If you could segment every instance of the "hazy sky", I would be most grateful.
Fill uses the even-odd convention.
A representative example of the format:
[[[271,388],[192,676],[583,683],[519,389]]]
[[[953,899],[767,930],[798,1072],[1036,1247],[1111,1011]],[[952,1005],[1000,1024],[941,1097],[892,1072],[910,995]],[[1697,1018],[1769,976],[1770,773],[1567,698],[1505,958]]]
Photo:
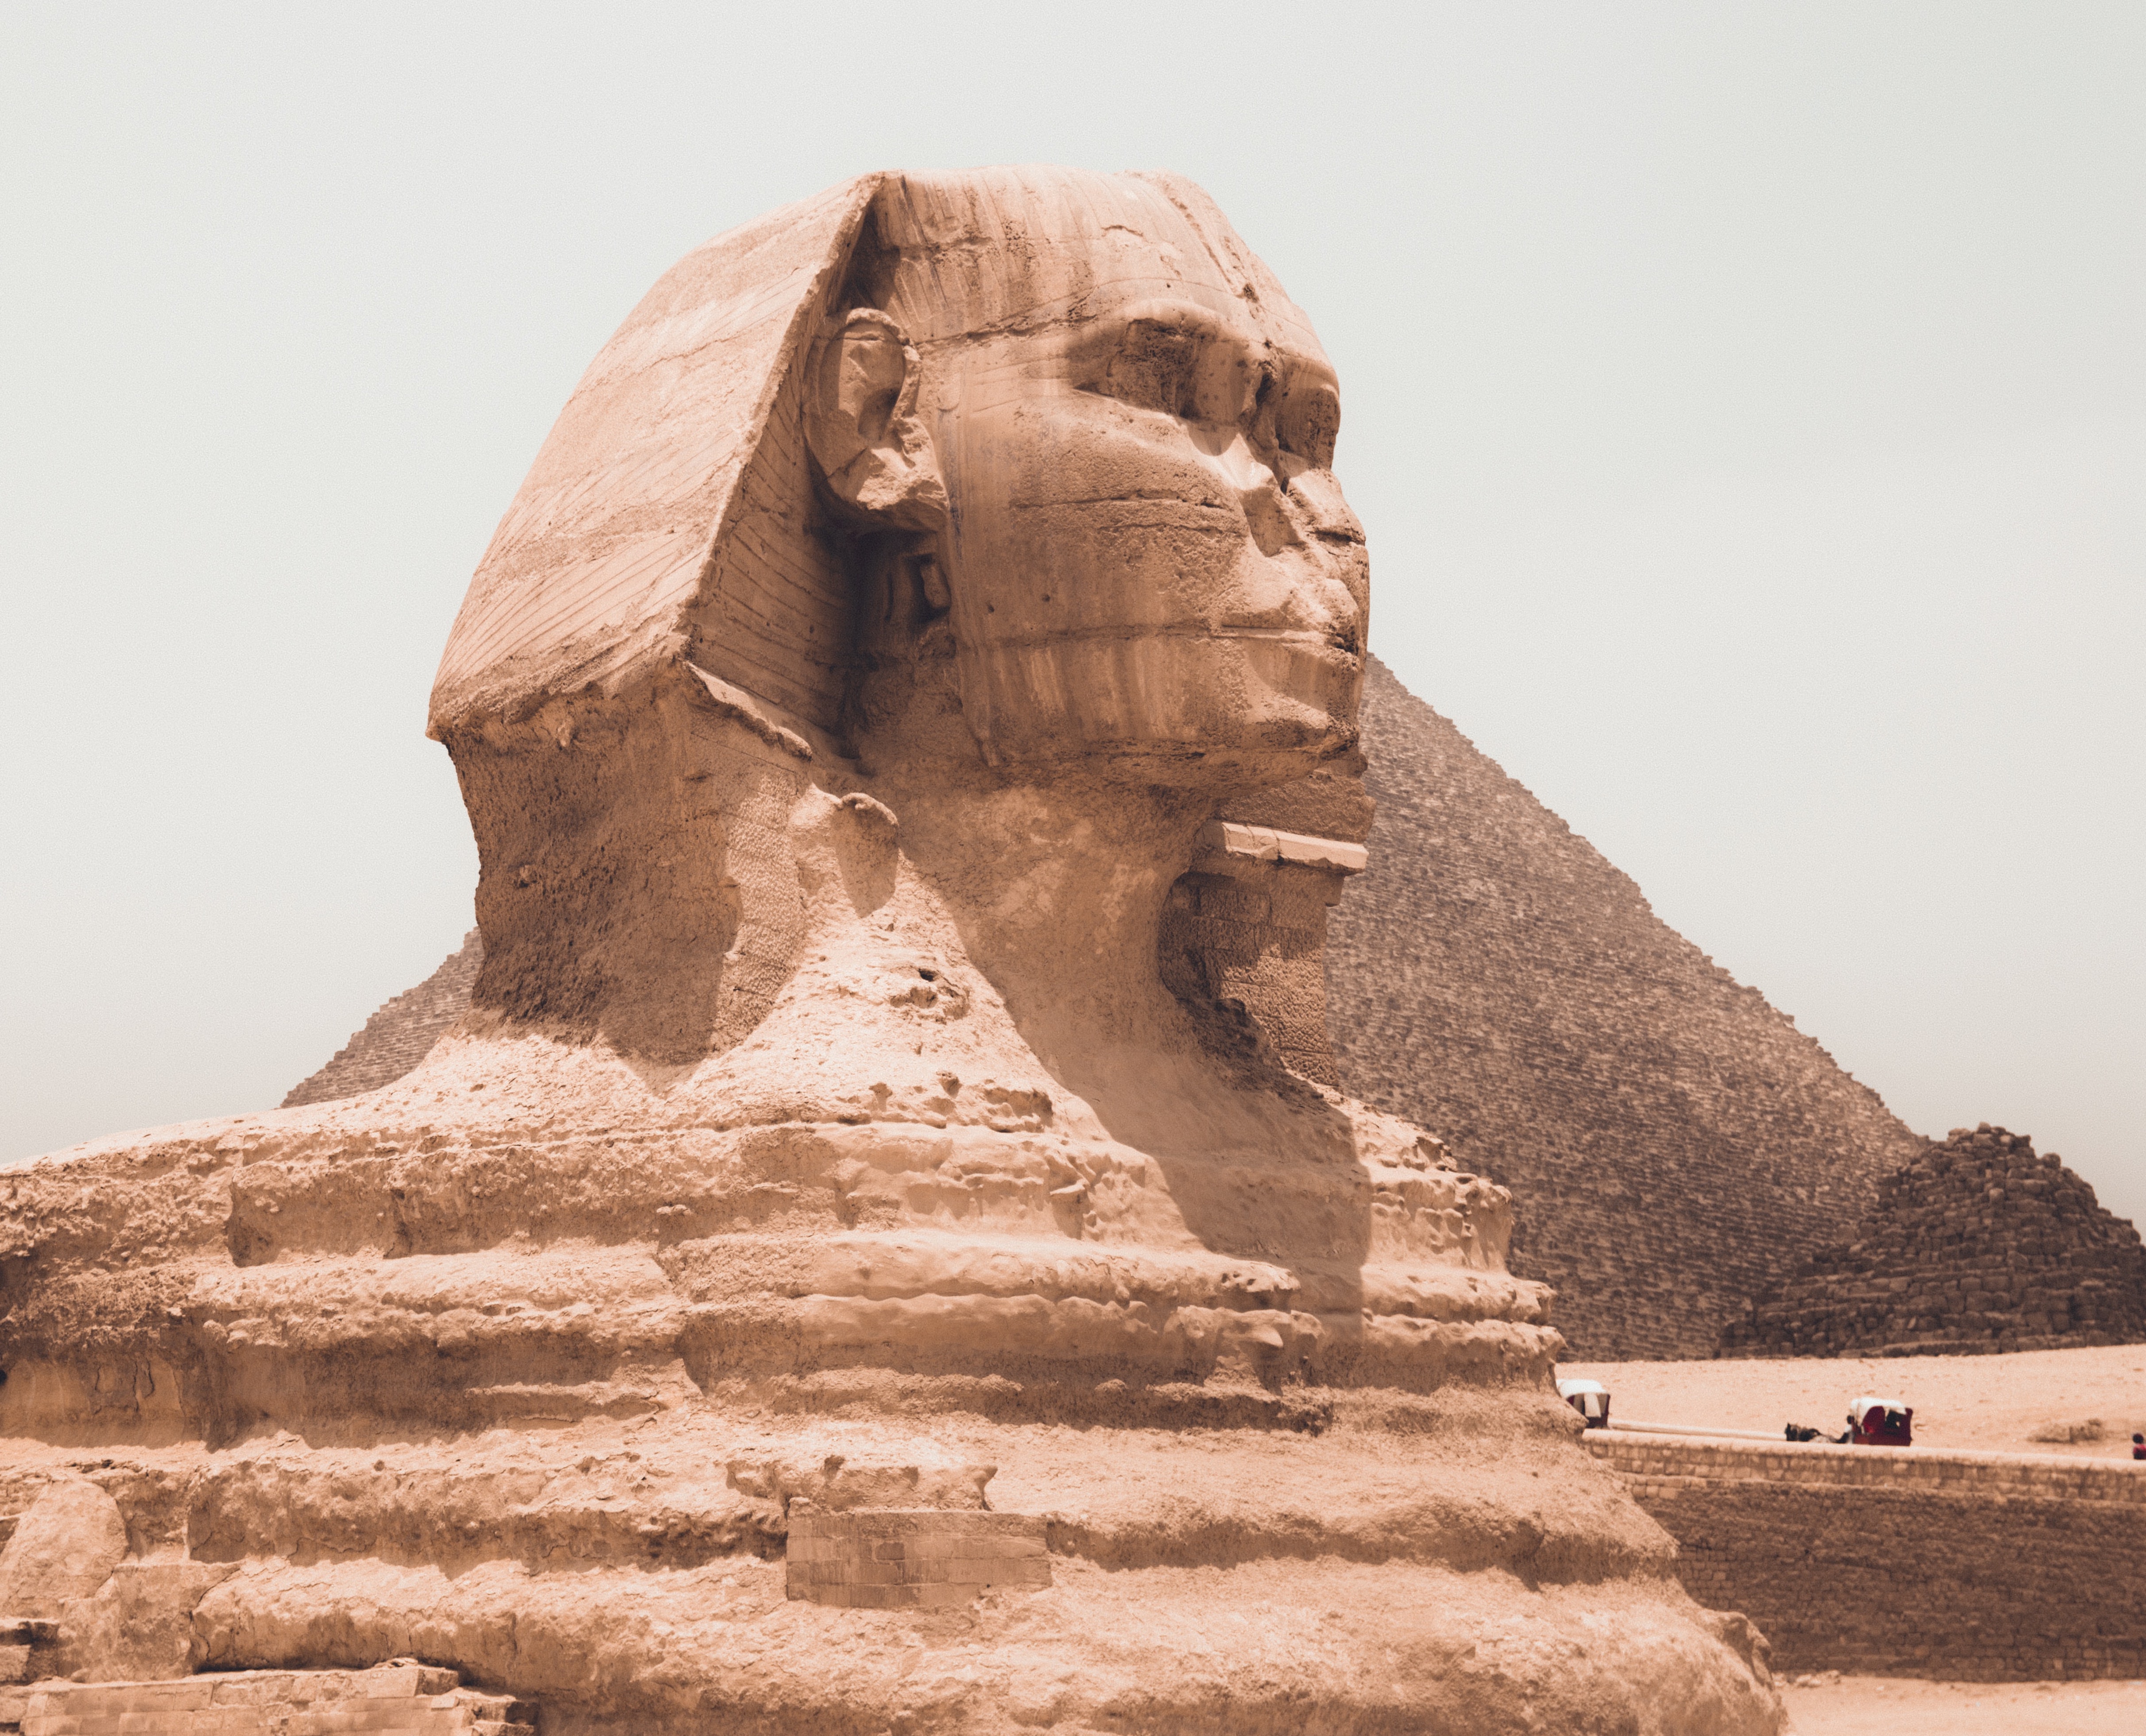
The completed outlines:
[[[8,647],[0,1160],[125,1127],[269,1105],[451,948],[470,922],[475,859],[447,755],[422,735],[431,675],[470,571],[579,372],[655,277],[700,239],[864,169],[1029,160],[1184,171],[1206,186],[1317,323],[1345,387],[1339,470],[1372,538],[1375,650],[1645,889],[1660,915],[1787,1011],[1921,1131],[1990,1119],[2061,1150],[2116,1209],[2145,1219],[2146,724],[2146,5],[1358,5],[31,7],[0,12],[0,503]]]

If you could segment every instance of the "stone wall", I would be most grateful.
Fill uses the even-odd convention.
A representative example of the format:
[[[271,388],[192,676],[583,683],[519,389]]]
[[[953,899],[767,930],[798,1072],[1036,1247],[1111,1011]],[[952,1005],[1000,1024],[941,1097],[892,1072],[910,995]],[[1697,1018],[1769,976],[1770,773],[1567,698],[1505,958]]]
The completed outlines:
[[[1678,1575],[1699,1603],[1744,1613],[1770,1640],[1773,1667],[1987,1681],[2146,1677],[2146,1466],[2059,1458],[1697,1440],[1590,1430],[1585,1441],[1679,1543]]]
[[[1515,1271],[1558,1287],[1556,1319],[1579,1361],[1710,1356],[1724,1324],[1804,1256],[1842,1237],[1872,1204],[1879,1176],[1914,1156],[1922,1143],[1814,1040],[1658,919],[1638,887],[1373,660],[1362,707],[1368,787],[1377,805],[1367,870],[1352,880],[1329,922],[1329,1016],[1345,1087],[1364,1100],[1420,1122],[1442,1138],[1459,1163],[1512,1189],[1515,1200]]]
[[[129,1683],[40,1682],[18,1691],[0,1686],[0,1731],[37,1736],[534,1736],[536,1708],[532,1704],[465,1689],[455,1670],[425,1667],[407,1660],[366,1670],[260,1670],[198,1675],[175,1680]]]
[[[1822,1250],[1724,1328],[1721,1354],[1747,1357],[1997,1353],[2146,1341],[2146,1250],[2135,1227],[2101,1208],[2090,1185],[2051,1154],[2038,1156],[2029,1137],[1988,1125],[1955,1130],[1880,1183],[1876,1206],[1850,1241]]]

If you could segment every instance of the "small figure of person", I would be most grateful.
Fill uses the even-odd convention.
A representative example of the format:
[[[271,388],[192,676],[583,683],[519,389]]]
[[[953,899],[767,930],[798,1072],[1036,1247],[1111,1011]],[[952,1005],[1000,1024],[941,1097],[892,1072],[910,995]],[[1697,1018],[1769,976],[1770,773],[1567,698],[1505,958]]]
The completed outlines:
[[[2146,1434],[2134,1432],[2132,1439],[2132,1457],[2134,1461],[2146,1461]]]

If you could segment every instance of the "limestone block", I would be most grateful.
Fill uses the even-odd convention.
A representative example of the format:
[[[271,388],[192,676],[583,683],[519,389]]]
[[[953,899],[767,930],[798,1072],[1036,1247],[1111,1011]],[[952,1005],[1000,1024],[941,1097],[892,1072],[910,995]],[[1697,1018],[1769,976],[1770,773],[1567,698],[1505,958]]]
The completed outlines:
[[[81,1669],[144,1680],[165,1680],[184,1677],[196,1666],[191,1613],[207,1590],[237,1570],[233,1564],[187,1561],[122,1561],[92,1596],[70,1603],[50,1673],[70,1675]]]
[[[0,1551],[0,1614],[56,1617],[65,1603],[96,1594],[127,1552],[127,1525],[115,1501],[95,1484],[77,1476],[51,1480],[19,1519],[13,1534]]]

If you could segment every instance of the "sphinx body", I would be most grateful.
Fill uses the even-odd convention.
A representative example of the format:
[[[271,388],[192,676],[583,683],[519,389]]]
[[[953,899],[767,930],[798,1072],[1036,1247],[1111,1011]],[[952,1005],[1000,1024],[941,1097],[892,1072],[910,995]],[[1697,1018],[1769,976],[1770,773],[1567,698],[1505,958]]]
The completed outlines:
[[[431,727],[453,756],[480,846],[484,966],[469,1018],[411,1076],[368,1097],[105,1141],[8,1178],[1,1415],[27,1498],[94,1450],[130,1539],[127,1627],[110,1579],[67,1603],[58,1662],[96,1674],[426,1657],[541,1701],[556,1729],[1564,1729],[1769,1732],[1780,1711],[1749,1634],[1691,1605],[1669,1573],[1672,1545],[1583,1455],[1551,1391],[1549,1295],[1504,1270],[1510,1201],[1418,1130],[1345,1100],[1229,989],[1215,932],[1315,934],[1365,831],[1354,727],[1370,596],[1363,536],[1331,473],[1339,388],[1308,322],[1197,187],[1174,178],[1036,169],[865,177],[715,241],[666,274],[589,369],[485,556],[441,665]],[[971,1599],[818,1588],[783,1555],[804,1516],[984,1513],[1032,1517],[1050,1570]]]

